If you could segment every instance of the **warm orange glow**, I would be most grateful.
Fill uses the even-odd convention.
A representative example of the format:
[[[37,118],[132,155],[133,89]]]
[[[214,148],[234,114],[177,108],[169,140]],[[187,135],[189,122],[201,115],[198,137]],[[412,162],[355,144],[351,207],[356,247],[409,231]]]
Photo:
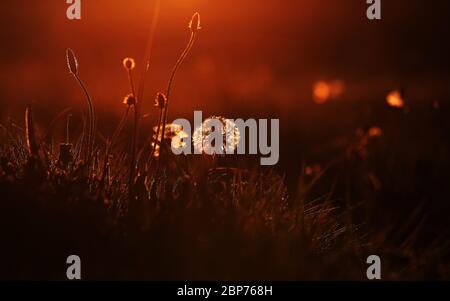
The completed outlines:
[[[369,137],[374,138],[380,137],[382,135],[382,131],[381,128],[377,127],[371,127],[368,132]]]
[[[187,133],[183,129],[181,125],[168,123],[170,124],[166,124],[165,133],[165,139],[171,139],[171,147],[175,149],[180,149],[186,146],[186,143],[182,140],[189,137]],[[156,137],[156,133],[158,130],[158,125],[153,128],[154,133],[153,136],[152,148],[155,148],[154,157],[159,157],[160,151],[160,145],[162,138],[162,133],[160,128],[158,138]]]
[[[340,80],[334,80],[329,83],[332,96],[333,97],[338,97],[342,94],[344,93],[345,87],[344,82]]]
[[[335,80],[333,81],[328,81],[330,82],[323,81],[319,81],[314,84],[313,91],[314,101],[319,104],[322,104],[333,98],[337,98],[342,95],[345,89],[345,86],[343,82],[339,80]]]
[[[397,90],[396,90],[389,93],[386,99],[388,104],[393,107],[400,108],[404,106],[404,101],[402,97],[401,92]]]
[[[314,101],[319,104],[325,103],[329,98],[331,94],[330,88],[328,84],[327,83],[323,81],[318,81],[320,82],[315,83],[313,90],[314,97]]]
[[[322,168],[321,168],[320,164],[315,164],[311,166],[306,166],[305,169],[305,175],[310,176],[315,174],[316,175],[320,173]]]

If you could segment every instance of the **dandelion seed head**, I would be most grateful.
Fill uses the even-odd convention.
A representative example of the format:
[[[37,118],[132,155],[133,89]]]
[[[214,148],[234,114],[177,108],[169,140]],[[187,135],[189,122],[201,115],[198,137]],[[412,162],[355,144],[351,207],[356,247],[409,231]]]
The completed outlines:
[[[192,139],[193,141],[194,147],[198,152],[203,153],[212,153],[214,150],[212,146],[211,147],[212,141],[211,132],[219,130],[211,128],[211,120],[219,120],[222,125],[221,130],[221,134],[223,138],[222,153],[232,153],[237,148],[240,138],[240,133],[238,128],[232,120],[221,117],[212,116],[204,121],[201,126],[200,126],[194,131]]]

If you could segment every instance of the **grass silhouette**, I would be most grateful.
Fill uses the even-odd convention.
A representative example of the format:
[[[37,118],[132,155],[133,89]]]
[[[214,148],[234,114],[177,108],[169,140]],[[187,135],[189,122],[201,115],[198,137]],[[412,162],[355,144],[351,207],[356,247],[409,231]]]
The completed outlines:
[[[132,75],[136,63],[131,59],[124,59],[124,66],[128,74],[131,92],[124,100],[126,107],[123,115],[110,138],[100,139],[96,132],[96,113],[91,97],[79,76],[79,66],[73,50],[67,49],[67,65],[86,96],[89,112],[88,119],[79,126],[83,128],[74,147],[70,141],[69,117],[67,121],[67,139],[56,152],[46,139],[40,139],[35,126],[31,106],[26,109],[24,132],[11,122],[1,126],[0,171],[0,236],[4,240],[0,253],[5,260],[0,275],[2,279],[33,279],[63,280],[65,276],[65,258],[71,254],[79,255],[83,263],[83,279],[93,280],[325,280],[366,279],[366,257],[374,253],[383,257],[383,279],[448,279],[448,245],[439,238],[418,248],[423,223],[420,207],[405,221],[371,230],[357,217],[362,206],[375,212],[385,208],[370,199],[355,205],[345,197],[342,203],[338,199],[351,193],[326,180],[325,175],[332,170],[339,170],[345,162],[346,169],[338,175],[354,172],[362,178],[363,160],[368,156],[371,143],[382,135],[382,129],[374,127],[359,131],[355,139],[347,143],[341,154],[335,155],[325,167],[316,172],[314,168],[304,165],[301,169],[296,192],[289,191],[286,179],[274,170],[218,156],[174,156],[170,151],[170,127],[167,123],[168,109],[175,75],[192,48],[200,25],[200,15],[195,13],[189,25],[191,34],[188,44],[176,63],[169,78],[166,94],[158,93],[156,99],[158,116],[152,143],[140,141],[138,131],[140,116],[138,104],[143,100],[143,83],[136,89]],[[125,129],[131,107],[135,113],[131,138],[127,135]],[[143,79],[148,71],[149,55],[145,56]]]

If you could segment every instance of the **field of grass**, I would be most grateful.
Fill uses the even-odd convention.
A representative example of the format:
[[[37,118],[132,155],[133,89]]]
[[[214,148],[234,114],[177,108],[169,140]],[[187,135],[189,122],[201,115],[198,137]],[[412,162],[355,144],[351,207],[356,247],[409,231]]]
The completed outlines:
[[[154,164],[159,166],[159,174],[152,168],[139,167],[130,190],[127,154],[123,152],[109,152],[107,162],[100,146],[89,168],[81,159],[66,165],[50,150],[45,157],[29,155],[25,137],[15,129],[3,128],[2,136],[1,169],[0,177],[2,257],[4,261],[1,274],[3,279],[65,279],[64,261],[68,254],[77,254],[84,259],[84,279],[178,279],[365,279],[365,258],[372,253],[383,257],[384,279],[417,279],[446,278],[448,269],[446,229],[439,233],[429,232],[437,224],[426,219],[427,205],[422,205],[412,212],[413,205],[402,205],[405,201],[417,202],[419,186],[408,188],[408,180],[395,180],[400,187],[391,187],[388,180],[409,174],[404,170],[377,171],[380,179],[371,178],[371,164],[379,158],[371,153],[383,150],[382,141],[366,141],[367,137],[362,137],[348,148],[343,158],[332,162],[326,171],[318,172],[308,166],[301,173],[295,193],[290,194],[284,178],[277,171],[262,169],[256,165],[250,169],[241,168],[235,159],[204,156],[194,157],[168,155],[163,161],[156,160]],[[382,200],[391,200],[390,193],[406,198],[396,200],[401,204],[387,204]],[[394,165],[408,164],[408,159],[394,161]],[[391,211],[404,206],[405,212]],[[45,145],[40,145],[40,149],[51,149]],[[362,199],[352,200],[357,195]]]

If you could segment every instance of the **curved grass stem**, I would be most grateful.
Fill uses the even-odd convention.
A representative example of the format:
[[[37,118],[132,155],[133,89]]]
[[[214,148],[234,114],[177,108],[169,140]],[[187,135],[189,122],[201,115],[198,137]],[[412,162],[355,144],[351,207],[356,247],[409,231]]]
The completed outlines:
[[[171,92],[175,77],[178,70],[181,65],[189,53],[195,41],[196,33],[194,30],[191,34],[189,41],[186,47],[183,52],[180,56],[172,71],[168,84],[166,96],[167,100],[164,110],[162,124],[162,130],[163,136],[161,140],[160,147],[160,155],[162,156],[164,153],[164,135],[167,122],[168,108],[170,100]]]
[[[73,74],[82,89],[85,94],[88,103],[89,111],[89,118],[88,139],[87,159],[87,163],[89,167],[91,162],[93,149],[95,134],[95,112],[92,100],[90,95],[86,87],[83,82],[77,74]]]
[[[140,100],[138,100],[136,96],[136,91],[133,76],[132,69],[133,71],[134,66],[129,68],[125,65],[126,70],[127,68],[127,73],[130,87],[134,101],[133,107],[134,109],[134,119],[132,136],[131,147],[131,156],[129,176],[129,184],[130,190],[133,183],[136,165],[136,159],[137,139],[139,124],[139,112]]]

